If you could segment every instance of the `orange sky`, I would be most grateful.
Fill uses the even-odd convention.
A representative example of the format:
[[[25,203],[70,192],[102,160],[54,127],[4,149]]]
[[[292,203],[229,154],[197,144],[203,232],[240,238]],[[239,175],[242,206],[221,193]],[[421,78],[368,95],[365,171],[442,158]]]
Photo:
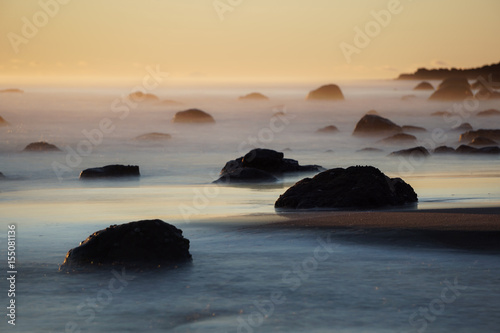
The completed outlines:
[[[61,79],[77,82],[105,81],[143,76],[146,66],[160,66],[163,71],[170,72],[170,80],[215,81],[219,80],[242,81],[326,81],[363,78],[394,78],[401,72],[412,71],[419,67],[472,67],[500,61],[500,45],[498,41],[500,0],[459,1],[453,0],[236,0],[0,0],[0,84],[38,82],[56,82]],[[360,37],[356,40],[356,28],[365,33],[368,27],[369,41]],[[376,22],[373,11],[382,15],[383,24]]]

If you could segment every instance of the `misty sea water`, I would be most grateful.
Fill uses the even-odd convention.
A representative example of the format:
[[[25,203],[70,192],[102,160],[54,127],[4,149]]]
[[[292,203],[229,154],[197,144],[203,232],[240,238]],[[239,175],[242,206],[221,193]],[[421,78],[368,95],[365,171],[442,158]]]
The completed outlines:
[[[125,89],[90,90],[33,88],[22,95],[0,95],[1,114],[12,126],[0,127],[0,171],[8,178],[0,182],[0,258],[7,257],[6,235],[8,225],[17,225],[17,332],[421,332],[496,332],[500,324],[500,263],[498,253],[459,249],[387,239],[387,243],[363,241],[364,230],[268,229],[256,227],[274,214],[275,199],[298,180],[314,174],[288,175],[278,183],[250,186],[223,186],[212,184],[225,163],[257,147],[275,149],[303,164],[317,164],[327,168],[372,164],[391,177],[401,177],[413,187],[419,196],[418,209],[500,206],[500,159],[496,156],[433,155],[416,163],[386,156],[393,151],[416,145],[403,144],[385,145],[377,139],[352,137],[355,124],[366,112],[373,109],[398,124],[425,127],[427,132],[413,134],[428,150],[443,145],[458,147],[460,134],[443,118],[429,115],[433,112],[450,108],[450,104],[426,102],[428,93],[411,91],[414,82],[352,82],[341,85],[346,102],[314,103],[303,101],[309,88],[301,86],[259,89],[271,98],[270,102],[242,103],[236,97],[254,91],[255,87],[187,89],[175,88],[153,92],[163,99],[179,100],[183,105],[140,103],[121,119],[122,111],[113,111],[113,101],[129,91]],[[134,272],[117,269],[65,275],[57,270],[67,252],[92,233],[110,225],[157,218],[177,226],[191,242],[192,263],[174,269]],[[77,178],[81,170],[110,164],[140,165],[141,177],[137,180],[83,182]],[[170,122],[176,111],[195,107],[207,111],[217,120],[214,125],[181,125]],[[47,141],[63,149],[60,153],[21,153],[28,142]],[[465,120],[475,128],[499,128],[500,119],[476,117],[473,111]],[[142,143],[132,139],[147,132],[167,132],[173,136],[164,142]],[[100,138],[95,131],[104,118],[111,120],[114,129]],[[338,134],[319,134],[316,129],[329,125],[338,126]],[[499,107],[498,102],[483,101],[477,111]],[[441,129],[446,134],[436,141],[431,137],[434,129]],[[255,216],[255,223],[239,222],[240,216]],[[358,153],[365,147],[381,148],[382,152]],[[5,278],[0,281],[1,293],[9,289]],[[6,316],[0,323],[1,332],[8,327]],[[112,278],[118,279],[116,289],[109,287]],[[410,101],[400,99],[409,94],[417,95]],[[67,168],[54,170],[54,162]],[[8,304],[1,297],[4,313]],[[97,144],[83,145],[92,138]],[[277,112],[284,112],[284,116],[272,117]],[[0,263],[5,272],[6,258]]]

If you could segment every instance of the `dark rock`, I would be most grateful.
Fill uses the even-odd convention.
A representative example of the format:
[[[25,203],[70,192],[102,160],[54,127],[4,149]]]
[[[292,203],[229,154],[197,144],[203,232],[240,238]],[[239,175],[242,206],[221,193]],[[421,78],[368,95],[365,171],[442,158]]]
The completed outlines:
[[[427,157],[430,155],[428,151],[425,147],[421,146],[412,148],[396,151],[391,153],[389,156],[393,157],[394,156],[403,156],[422,157]]]
[[[448,111],[437,111],[433,113],[432,112],[431,116],[440,116],[438,117],[451,116],[452,114],[452,113]]]
[[[469,144],[469,145],[476,146],[492,146],[497,144],[497,142],[488,138],[482,137],[475,137]]]
[[[260,100],[261,101],[266,101],[270,99],[266,96],[260,93],[254,92],[255,93],[251,93],[244,96],[239,97],[238,99],[241,101],[253,100],[256,101]]]
[[[369,115],[367,114],[360,119],[356,125],[354,130],[353,135],[382,135],[384,134],[401,132],[402,131],[401,127],[397,125],[388,119],[375,115]]]
[[[6,178],[4,174],[0,172],[0,179],[5,179]]]
[[[307,97],[307,100],[344,100],[344,98],[343,94],[341,90],[337,85],[333,84],[328,84],[330,85],[324,85],[317,89],[310,92]]]
[[[481,88],[475,95],[475,98],[479,100],[485,100],[496,99],[500,99],[500,92],[498,91],[493,90],[485,88]]]
[[[491,147],[476,148],[468,146],[469,145],[460,145],[456,150],[457,153],[464,154],[500,154],[500,148],[495,146]]]
[[[423,132],[427,132],[427,130],[425,128],[421,127],[408,125],[404,125],[403,127],[402,125],[402,130],[405,132],[419,133]]]
[[[0,116],[0,127],[3,126],[8,126],[9,124],[4,118]]]
[[[298,182],[279,197],[275,204],[275,208],[294,209],[331,208],[340,209],[370,209],[404,205],[417,202],[418,198],[412,187],[399,178],[389,178],[378,169],[370,166],[354,166],[346,169],[338,168],[325,171],[312,178],[306,178]]]
[[[324,127],[317,130],[316,132],[319,133],[334,133],[338,132],[338,128],[337,127],[333,125],[329,125],[329,126]]]
[[[416,142],[416,137],[412,135],[403,133],[399,133],[381,140],[381,143],[412,143]]]
[[[23,151],[28,152],[46,152],[57,151],[61,151],[59,148],[52,144],[45,142],[33,142],[35,143],[31,143],[25,147]]]
[[[469,142],[473,140],[474,138],[479,137],[484,137],[493,140],[500,140],[500,129],[480,129],[478,130],[472,131],[468,131],[460,135],[460,142]]]
[[[20,93],[20,94],[24,93],[24,91],[20,89],[14,88],[8,88],[10,89],[6,89],[0,90],[0,93]]]
[[[473,130],[473,127],[469,124],[471,123],[463,123],[457,127],[453,128],[454,131],[469,131]]]
[[[278,181],[278,179],[270,173],[265,171],[254,168],[248,167],[244,167],[242,168],[238,168],[226,173],[213,183],[220,183],[218,184],[229,183],[251,183],[260,182],[269,183]]]
[[[367,147],[357,151],[358,152],[383,152],[383,150],[381,149],[371,147]]]
[[[500,116],[500,111],[495,109],[490,109],[488,110],[482,111],[477,113],[477,116]]]
[[[321,166],[315,165],[309,165],[303,166],[299,165],[298,161],[291,159],[285,159],[283,153],[268,149],[259,149],[252,150],[244,156],[226,163],[220,173],[220,178],[215,182],[223,183],[227,183],[232,181],[237,182],[244,178],[244,182],[248,182],[252,180],[252,176],[255,176],[255,182],[266,181],[271,181],[276,180],[268,176],[270,175],[274,177],[287,173],[302,172],[316,172],[324,170]],[[264,173],[253,170],[243,171],[248,168],[263,171]]]
[[[448,154],[457,152],[454,150],[456,149],[446,146],[440,146],[436,148],[435,148],[433,152],[435,154]]]
[[[213,117],[209,114],[201,110],[197,109],[188,109],[190,110],[181,111],[177,112],[174,117],[173,120],[174,123],[215,123],[215,121]]]
[[[473,96],[470,85],[465,77],[452,77],[446,79],[442,81],[438,88],[429,98],[429,100],[442,101],[463,100]]]
[[[159,101],[159,99],[156,95],[149,93],[144,93],[140,91],[135,91],[137,92],[130,93],[128,96],[128,98],[134,102],[140,103],[141,102],[154,102]]]
[[[434,90],[434,87],[429,82],[425,81],[424,81],[420,83],[412,90]]]
[[[94,168],[90,168],[82,171],[80,175],[80,179],[86,179],[109,178],[132,177],[139,177],[140,175],[139,166],[135,166],[129,165],[128,166],[122,165],[109,165],[104,167]]]
[[[140,141],[162,141],[167,140],[172,138],[173,137],[169,134],[163,133],[154,132],[145,134],[138,136],[133,140]]]
[[[120,225],[113,225],[103,230],[98,231],[92,234],[77,247],[69,250],[59,270],[70,270],[76,268],[97,267],[105,265],[117,265],[135,268],[156,268],[164,265],[168,266],[191,261],[192,257],[189,251],[190,241],[182,236],[182,231],[174,226],[157,219],[132,222]]]

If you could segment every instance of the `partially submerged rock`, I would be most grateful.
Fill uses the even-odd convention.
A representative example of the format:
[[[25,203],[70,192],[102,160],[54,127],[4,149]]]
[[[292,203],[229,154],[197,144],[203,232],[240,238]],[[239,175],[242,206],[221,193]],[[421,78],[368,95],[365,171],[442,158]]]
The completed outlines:
[[[435,148],[433,152],[435,154],[451,154],[456,152],[454,148],[446,146],[440,146],[436,148]]]
[[[9,124],[4,118],[0,116],[0,127],[3,126],[8,126]]]
[[[110,165],[96,168],[91,168],[84,170],[80,173],[80,179],[90,179],[111,178],[134,177],[139,177],[140,175],[139,166],[127,165],[129,166],[121,165]]]
[[[401,127],[404,132],[417,133],[427,132],[427,130],[425,128],[417,126],[405,125]]]
[[[173,120],[174,123],[215,123],[215,121],[213,117],[209,114],[201,110],[197,109],[187,109],[189,110],[181,111],[177,112],[174,117]]]
[[[214,182],[221,183],[258,182],[268,182],[277,181],[276,177],[281,176],[286,173],[303,172],[316,172],[324,170],[321,166],[315,165],[307,165],[303,166],[299,165],[298,161],[291,159],[285,159],[283,153],[268,149],[262,149],[258,148],[252,150],[244,156],[228,162],[226,164],[220,172],[220,178]]]
[[[402,128],[391,121],[378,115],[367,114],[358,121],[354,130],[353,135],[381,135],[401,132]]]
[[[0,173],[0,179],[5,179],[6,178],[4,174],[1,172]]]
[[[40,142],[36,142],[28,144],[23,150],[23,151],[28,152],[56,152],[61,151],[58,147],[52,144],[42,141]]]
[[[500,111],[495,109],[491,109],[487,110],[481,111],[477,113],[477,116],[483,117],[492,116],[500,116]]]
[[[260,93],[256,92],[254,92],[238,98],[241,101],[247,101],[251,100],[256,101],[266,101],[270,99],[266,96]]]
[[[138,136],[133,139],[136,141],[164,141],[172,138],[172,136],[171,135],[166,133],[152,132],[153,133],[148,133]]]
[[[20,89],[16,88],[11,88],[7,89],[4,89],[0,90],[0,93],[17,93],[21,94],[25,92],[24,91]]]
[[[308,209],[321,208],[344,209],[370,209],[404,205],[416,203],[418,198],[412,187],[399,178],[389,178],[378,169],[370,166],[354,166],[346,169],[338,168],[325,171],[312,178],[306,178],[298,182],[279,197],[275,204],[275,208],[286,209]]]
[[[470,85],[466,78],[460,77],[452,77],[442,81],[438,88],[429,98],[429,100],[440,101],[444,101],[463,100],[474,96],[471,89]]]
[[[441,117],[450,116],[452,115],[452,113],[448,111],[438,111],[431,113],[431,116]]]
[[[500,148],[495,146],[489,147],[476,148],[466,145],[460,145],[456,150],[457,153],[464,154],[500,154]]]
[[[330,85],[325,85],[320,87],[317,89],[310,92],[307,97],[307,100],[331,100],[329,101],[338,100],[344,100],[344,96],[341,90],[338,85],[332,84],[328,84]]]
[[[488,138],[484,137],[475,137],[469,144],[469,145],[474,146],[492,146],[497,144],[497,142]]]
[[[182,230],[161,220],[156,219],[139,221],[118,225],[113,225],[103,230],[98,231],[89,236],[79,246],[69,250],[59,270],[70,270],[76,268],[84,268],[114,265],[136,268],[154,268],[188,262],[192,259],[189,249],[190,241],[182,236]]]
[[[493,140],[500,140],[500,129],[481,129],[473,131],[468,131],[460,135],[460,142],[469,142],[478,137],[482,137],[487,138]]]
[[[410,156],[415,158],[420,157],[428,157],[430,154],[426,148],[422,146],[417,146],[419,147],[408,148],[410,149],[405,149],[393,152],[388,155],[392,157],[403,156]]]
[[[339,131],[337,127],[333,125],[329,125],[329,126],[324,127],[317,130],[316,132],[319,133],[337,133]]]
[[[139,103],[142,102],[155,102],[159,101],[159,99],[156,95],[149,93],[144,93],[140,91],[136,91],[129,94],[128,97],[131,101]]]
[[[472,125],[469,123],[463,123],[458,126],[453,128],[454,131],[472,131],[473,129]]]
[[[413,88],[413,90],[434,90],[434,87],[429,82],[425,81],[423,81]]]
[[[366,148],[364,148],[357,151],[358,152],[383,152],[383,150],[378,148],[368,147]]]
[[[381,143],[387,143],[391,144],[396,143],[412,143],[416,142],[416,137],[412,135],[404,133],[399,133],[394,135],[393,135],[382,140],[381,139]]]

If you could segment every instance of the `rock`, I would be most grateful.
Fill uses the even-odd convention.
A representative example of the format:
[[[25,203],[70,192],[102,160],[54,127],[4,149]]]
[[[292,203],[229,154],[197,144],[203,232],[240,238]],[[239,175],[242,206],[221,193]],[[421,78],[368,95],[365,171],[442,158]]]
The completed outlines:
[[[381,140],[381,143],[387,144],[388,143],[412,143],[416,142],[416,137],[412,135],[403,133],[399,133]]]
[[[133,177],[139,177],[140,175],[139,166],[134,166],[130,165],[126,166],[122,165],[110,165],[96,168],[91,168],[84,170],[80,173],[80,179],[87,179],[110,178]]]
[[[246,101],[250,100],[257,101],[266,101],[270,99],[266,96],[260,93],[254,92],[238,98],[241,101]]]
[[[169,134],[164,133],[152,132],[153,133],[149,133],[138,136],[134,138],[134,140],[139,141],[162,141],[167,140],[172,138],[173,137]]]
[[[174,117],[173,120],[174,123],[215,123],[215,121],[213,117],[209,114],[201,110],[197,109],[187,109],[189,110],[181,111],[177,112]]]
[[[354,166],[346,169],[340,168],[331,169],[323,172],[312,178],[306,178],[298,182],[279,197],[275,204],[275,208],[293,209],[333,208],[338,209],[372,209],[416,203],[418,198],[412,187],[399,178],[389,178],[378,169],[370,166]]]
[[[333,84],[328,84],[330,85],[325,85],[320,87],[317,89],[310,92],[307,97],[307,100],[344,100],[344,98],[343,94],[341,90],[337,85]]]
[[[1,172],[0,173],[0,179],[5,179],[6,178],[4,174]]]
[[[0,127],[3,126],[8,126],[9,124],[4,118],[0,116]]]
[[[337,127],[333,125],[329,125],[329,126],[324,127],[317,130],[316,132],[319,133],[334,133],[338,132],[338,128]]]
[[[367,112],[366,115],[375,115],[380,116],[380,114],[375,110],[371,110]]]
[[[221,184],[226,183],[253,183],[257,182],[270,183],[278,181],[278,179],[270,173],[265,171],[254,168],[246,167],[242,168],[238,168],[230,172],[226,173],[213,183]]]
[[[500,140],[500,129],[481,129],[473,131],[468,131],[460,135],[460,142],[469,142],[476,138],[477,137],[484,137],[493,140]]]
[[[303,166],[299,165],[298,161],[291,159],[285,159],[283,153],[268,149],[259,149],[252,150],[244,156],[226,163],[220,173],[220,178],[216,182],[222,183],[239,182],[248,182],[253,181],[257,182],[266,181],[274,181],[277,179],[269,177],[281,176],[286,173],[301,172],[316,172],[324,170],[321,166],[315,165],[309,165]],[[246,170],[248,168],[256,170]],[[264,172],[256,172],[258,170]]]
[[[440,101],[463,100],[473,96],[470,86],[466,78],[458,77],[453,77],[444,80],[439,86],[437,90],[429,97],[429,100]]]
[[[475,95],[475,98],[479,100],[485,100],[496,99],[500,99],[500,92],[485,88],[481,88]]]
[[[384,134],[401,132],[402,131],[401,127],[397,125],[388,119],[375,115],[369,115],[367,114],[360,119],[356,125],[354,130],[353,135],[382,135]]]
[[[464,154],[500,154],[500,148],[495,146],[493,147],[474,148],[467,145],[460,145],[456,150],[457,153]]]
[[[492,146],[497,144],[497,142],[488,138],[484,137],[475,137],[469,144],[469,145],[476,146]]]
[[[52,144],[45,142],[41,141],[43,142],[37,142],[31,143],[26,146],[23,151],[28,152],[46,152],[57,151],[61,151],[58,147]]]
[[[416,158],[417,157],[428,157],[430,154],[426,148],[422,146],[418,146],[413,148],[396,151],[391,153],[389,156],[393,157],[398,156],[411,156]]]
[[[404,125],[403,127],[402,125],[402,130],[405,132],[418,133],[427,132],[427,130],[425,128],[421,127],[408,125]]]
[[[423,81],[413,88],[413,90],[434,90],[434,87],[429,82],[425,81]]]
[[[456,149],[446,146],[440,146],[436,148],[435,148],[433,152],[435,154],[448,154],[457,152],[454,150]]]
[[[485,84],[480,80],[476,80],[475,82],[471,84],[471,88],[475,90],[478,90],[482,88],[487,88]]]
[[[454,131],[469,131],[473,130],[473,127],[469,124],[471,123],[463,123],[457,127],[453,128]]]
[[[190,241],[182,236],[182,230],[159,219],[138,221],[119,225],[113,225],[105,229],[93,233],[78,246],[68,251],[60,270],[70,270],[76,268],[85,268],[116,265],[131,268],[155,268],[188,262],[192,260],[189,250]]]
[[[483,111],[477,113],[477,116],[482,116],[480,117],[487,116],[500,116],[500,111],[495,109],[491,109]]]
[[[174,106],[183,105],[184,103],[178,101],[172,100],[170,100],[166,99],[168,100],[162,100],[160,104],[162,105],[171,106],[169,105]]]
[[[11,89],[6,89],[0,90],[0,93],[20,93],[20,94],[24,93],[24,91],[20,89],[14,88],[9,88]]]
[[[130,93],[128,96],[129,99],[133,101],[138,103],[143,102],[155,102],[159,101],[159,99],[156,95],[149,93],[144,93],[140,91],[135,91],[137,92]]]
[[[381,149],[371,147],[367,147],[357,151],[358,152],[383,152],[383,150]]]
[[[450,116],[452,115],[452,113],[448,111],[437,111],[433,113],[432,112],[431,116],[437,116],[441,117]]]

